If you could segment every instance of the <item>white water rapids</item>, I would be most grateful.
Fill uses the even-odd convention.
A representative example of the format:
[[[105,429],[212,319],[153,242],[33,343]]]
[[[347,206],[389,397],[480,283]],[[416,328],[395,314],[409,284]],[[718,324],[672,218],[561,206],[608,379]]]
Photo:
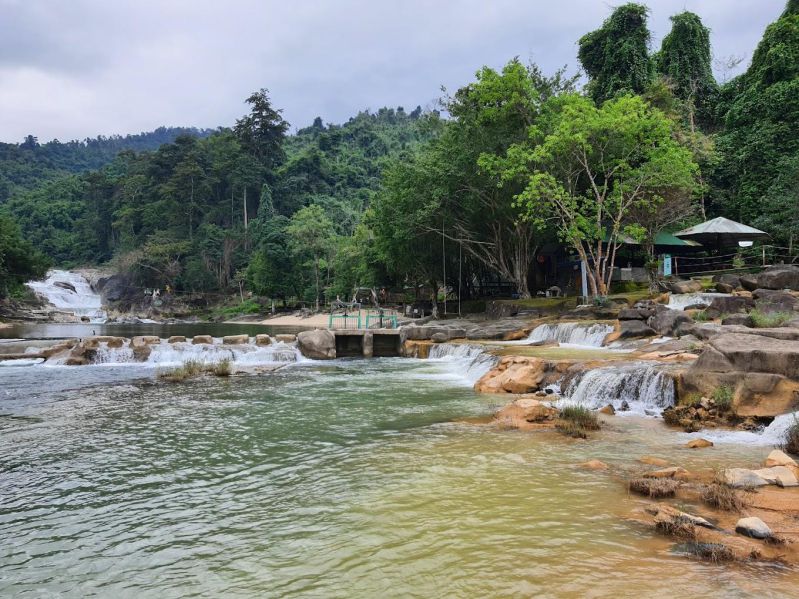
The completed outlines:
[[[530,334],[525,343],[555,340],[560,344],[569,345],[595,347],[601,347],[606,336],[614,330],[614,326],[606,323],[565,322],[538,325]]]
[[[669,375],[653,365],[641,362],[598,368],[585,371],[575,376],[563,390],[563,403],[585,406],[590,409],[598,409],[610,403],[618,410],[625,400],[633,413],[642,414],[647,412],[658,413],[663,409],[674,404],[675,398],[674,381]]]
[[[236,345],[225,345],[216,339],[214,344],[193,344],[189,342],[168,343],[165,339],[158,344],[151,345],[150,355],[142,362],[136,361],[133,351],[129,345],[117,348],[109,348],[107,343],[101,343],[93,360],[93,364],[140,364],[158,366],[173,366],[192,361],[210,365],[229,359],[234,365],[245,366],[263,365],[276,363],[297,362],[305,360],[295,345],[277,342],[266,346],[259,346],[251,343]]]
[[[442,360],[451,362],[458,375],[465,379],[471,384],[475,383],[498,363],[499,358],[486,352],[485,348],[477,345],[441,343],[433,345],[430,349],[429,359]]]
[[[681,311],[689,306],[699,304],[710,305],[715,298],[722,297],[729,297],[731,294],[717,293],[688,293],[684,294],[670,294],[668,304],[665,305],[671,309]]]
[[[101,323],[107,321],[107,315],[102,306],[101,296],[92,289],[88,280],[79,273],[61,270],[51,270],[44,281],[32,281],[25,284],[34,292],[60,311],[70,313],[80,320],[88,319],[92,323]]]

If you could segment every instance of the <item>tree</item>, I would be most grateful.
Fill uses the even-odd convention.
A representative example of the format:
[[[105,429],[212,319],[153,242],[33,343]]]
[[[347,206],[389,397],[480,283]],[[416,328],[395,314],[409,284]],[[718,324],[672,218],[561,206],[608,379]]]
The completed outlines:
[[[583,36],[579,41],[578,57],[589,78],[588,91],[591,97],[599,104],[620,94],[629,93],[639,94],[644,92],[652,79],[654,69],[649,53],[650,33],[647,27],[647,7],[641,4],[629,3],[616,8],[600,28]]]
[[[291,246],[292,241],[287,231],[290,221],[286,216],[277,215],[264,219],[259,219],[254,225],[257,246],[248,266],[247,273],[247,283],[258,294],[274,298],[282,299],[285,305],[287,297],[298,294],[298,284],[294,259]]]
[[[321,287],[320,271],[324,260],[330,257],[331,252],[334,242],[334,229],[333,224],[325,214],[323,209],[316,204],[303,208],[294,214],[286,230],[292,242],[293,253],[300,258],[306,258],[313,268],[315,288],[315,307],[318,312]]]
[[[4,297],[29,280],[41,278],[46,274],[49,262],[43,254],[38,251],[26,240],[22,236],[18,225],[7,215],[0,213],[0,298]]]
[[[782,16],[768,27],[754,54],[749,69],[723,87],[721,112],[724,116],[725,130],[719,137],[717,146],[722,156],[721,163],[714,179],[717,201],[724,213],[741,222],[753,221],[760,216],[762,202],[773,203],[769,196],[774,181],[780,177],[782,165],[793,157],[799,155],[799,137],[795,134],[799,126],[799,9],[796,2],[789,2]]]
[[[521,179],[527,184],[515,200],[527,220],[543,223],[551,218],[555,223],[560,237],[571,246],[586,265],[592,295],[607,295],[622,234],[640,233],[640,225],[630,221],[634,208],[655,207],[662,202],[666,193],[688,192],[692,189],[697,168],[688,150],[677,143],[672,134],[672,121],[637,96],[624,96],[605,102],[599,109],[587,98],[573,94],[551,100],[553,117],[542,127],[531,128],[530,141],[512,146],[505,156],[483,156],[482,163],[499,174],[506,183]]]
[[[685,103],[690,129],[694,132],[697,119],[705,126],[709,125],[713,119],[718,87],[713,75],[709,31],[703,24],[699,16],[691,12],[686,11],[671,17],[672,29],[663,39],[660,52],[655,56],[657,71],[672,83],[675,95]]]
[[[263,88],[247,97],[246,103],[250,105],[250,114],[238,119],[234,127],[234,131],[242,147],[270,171],[283,162],[285,155],[282,145],[289,125],[282,117],[282,110],[274,109],[269,98],[267,89]]]

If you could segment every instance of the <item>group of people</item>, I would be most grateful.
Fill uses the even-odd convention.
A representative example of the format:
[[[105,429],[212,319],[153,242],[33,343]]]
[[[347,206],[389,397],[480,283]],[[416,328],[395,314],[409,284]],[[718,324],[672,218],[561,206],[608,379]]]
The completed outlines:
[[[161,296],[161,292],[160,288],[156,288],[152,289],[148,288],[144,288],[144,296],[151,298],[154,300]],[[170,285],[166,285],[165,294],[168,295],[172,293],[172,289],[171,289]]]

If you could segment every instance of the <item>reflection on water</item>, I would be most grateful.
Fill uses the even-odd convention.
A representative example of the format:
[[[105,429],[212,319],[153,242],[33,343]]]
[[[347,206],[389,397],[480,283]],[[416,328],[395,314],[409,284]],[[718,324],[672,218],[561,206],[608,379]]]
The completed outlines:
[[[155,335],[164,338],[174,335],[181,335],[189,337],[200,334],[206,334],[218,337],[226,335],[247,334],[252,336],[261,333],[275,334],[284,333],[296,333],[308,327],[271,326],[248,323],[180,323],[172,324],[150,323],[137,324],[57,323],[20,323],[4,329],[0,327],[0,339],[13,339],[17,338],[34,339],[81,338],[98,335],[129,337],[140,335]]]
[[[760,461],[769,449],[727,446],[700,453],[679,449],[684,440],[652,419],[623,418],[589,442],[567,440],[551,433],[522,434],[447,423],[454,418],[487,414],[498,399],[476,395],[459,380],[456,361],[378,359],[296,364],[269,375],[199,380],[184,384],[155,385],[132,376],[122,385],[102,373],[134,372],[136,367],[16,368],[16,383],[49,388],[67,371],[85,375],[48,392],[0,400],[0,537],[12,540],[0,546],[0,595],[131,596],[387,597],[628,596],[737,596],[790,595],[798,581],[795,574],[764,567],[744,569],[704,564],[674,555],[667,540],[651,536],[623,519],[635,502],[610,475],[574,469],[574,464],[594,458],[622,466],[639,454],[674,455],[687,467]]]

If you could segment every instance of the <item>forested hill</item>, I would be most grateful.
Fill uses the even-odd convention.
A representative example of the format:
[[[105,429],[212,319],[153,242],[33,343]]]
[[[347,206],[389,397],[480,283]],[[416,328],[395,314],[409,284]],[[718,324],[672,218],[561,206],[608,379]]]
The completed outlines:
[[[98,169],[109,163],[123,150],[142,151],[154,150],[163,144],[172,143],[178,136],[187,135],[203,138],[211,134],[214,130],[180,127],[160,127],[153,131],[127,135],[100,136],[79,141],[62,142],[55,140],[40,144],[36,137],[28,135],[22,143],[0,143],[0,203],[6,200],[15,190],[32,188],[47,180],[66,174]]]

